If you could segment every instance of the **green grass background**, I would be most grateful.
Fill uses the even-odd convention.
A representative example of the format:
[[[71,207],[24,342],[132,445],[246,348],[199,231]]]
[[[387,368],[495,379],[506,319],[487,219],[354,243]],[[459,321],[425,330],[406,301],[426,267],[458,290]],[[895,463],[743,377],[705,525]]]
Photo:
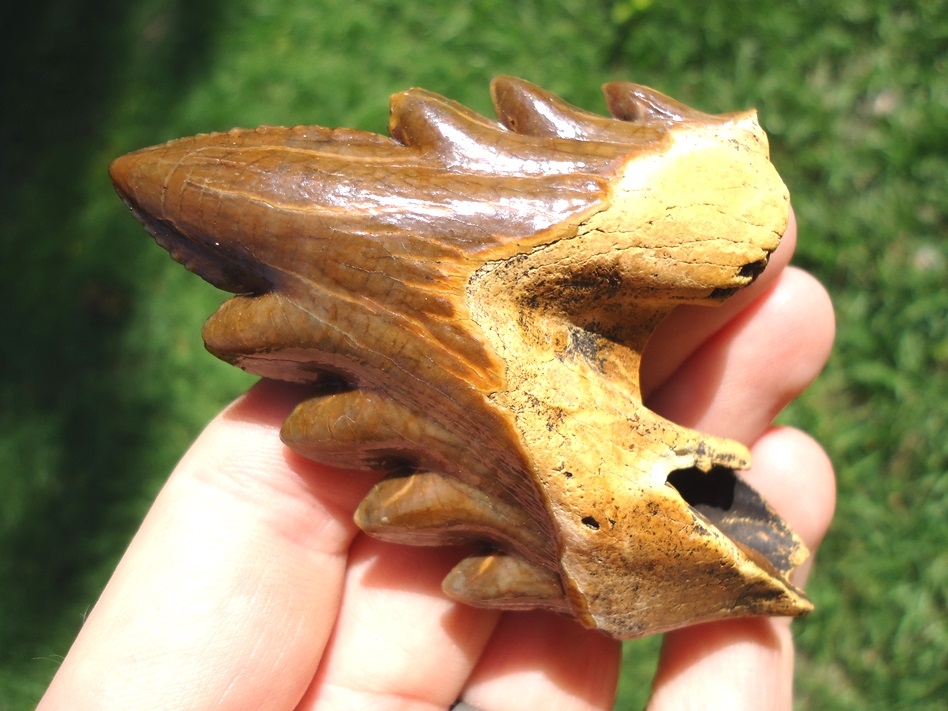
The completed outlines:
[[[948,8],[945,1],[848,0],[740,3],[548,0],[456,2],[287,0],[33,0],[0,9],[3,106],[0,110],[0,325],[3,335],[0,380],[0,710],[33,708],[170,468],[207,420],[252,380],[205,354],[199,328],[223,297],[174,263],[146,237],[111,191],[105,166],[120,153],[182,135],[240,125],[317,123],[385,131],[388,94],[419,84],[489,113],[488,80],[499,73],[522,75],[589,109],[602,110],[599,84],[621,78],[648,84],[710,112],[756,106],[771,137],[774,161],[790,186],[802,231],[797,263],[815,272],[833,294],[840,326],[836,351],[820,381],[782,416],[823,440],[839,471],[838,517],[820,554],[810,589],[818,611],[795,627],[801,653],[797,671],[799,709],[945,709],[948,697],[948,404],[948,251],[945,243],[948,178]],[[646,698],[659,639],[628,643],[618,708],[639,708]]]

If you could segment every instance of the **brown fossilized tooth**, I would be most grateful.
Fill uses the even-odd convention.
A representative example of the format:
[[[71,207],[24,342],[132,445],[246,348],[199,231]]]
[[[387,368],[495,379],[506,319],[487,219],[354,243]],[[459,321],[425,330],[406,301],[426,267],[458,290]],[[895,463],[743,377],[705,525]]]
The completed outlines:
[[[390,138],[354,130],[313,127],[261,128],[185,138],[123,156],[110,167],[118,192],[157,241],[190,270],[235,295],[208,320],[203,334],[210,352],[255,374],[326,386],[296,408],[283,427],[283,441],[303,456],[342,467],[391,471],[362,502],[355,519],[371,536],[413,544],[482,544],[445,578],[445,593],[471,604],[509,609],[544,608],[561,611],[617,637],[632,637],[706,620],[745,615],[798,615],[812,606],[788,577],[807,555],[802,543],[735,472],[750,465],[745,446],[679,427],[643,407],[638,380],[640,356],[654,325],[676,304],[718,300],[751,282],[778,243],[788,217],[788,193],[769,161],[767,142],[753,112],[706,115],[633,83],[604,87],[612,118],[591,114],[521,80],[500,77],[491,86],[499,123],[433,93],[413,89],[392,97]]]

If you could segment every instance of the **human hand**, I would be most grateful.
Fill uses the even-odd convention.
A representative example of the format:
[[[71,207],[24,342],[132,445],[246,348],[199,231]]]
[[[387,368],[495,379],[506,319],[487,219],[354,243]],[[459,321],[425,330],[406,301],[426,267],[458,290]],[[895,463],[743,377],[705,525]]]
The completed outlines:
[[[302,394],[298,387],[263,381],[214,420],[174,470],[38,707],[48,709],[445,709],[459,699],[483,711],[526,709],[609,709],[613,705],[621,645],[564,617],[542,612],[504,613],[469,608],[444,598],[440,581],[460,556],[455,549],[404,547],[362,536],[352,521],[353,510],[378,477],[328,468],[293,455],[279,441],[278,428]],[[826,359],[833,336],[833,314],[824,290],[808,276],[787,266],[796,239],[793,224],[765,272],[755,284],[718,309],[682,307],[656,332],[643,365],[642,384],[650,408],[680,424],[752,444],[754,469],[742,474],[815,550],[831,519],[834,497],[832,468],[818,444],[796,430],[770,427],[775,415],[815,377]],[[650,709],[790,709],[793,651],[789,620],[756,618],[707,624],[670,633],[665,638]],[[808,570],[801,569],[795,582],[801,586]]]

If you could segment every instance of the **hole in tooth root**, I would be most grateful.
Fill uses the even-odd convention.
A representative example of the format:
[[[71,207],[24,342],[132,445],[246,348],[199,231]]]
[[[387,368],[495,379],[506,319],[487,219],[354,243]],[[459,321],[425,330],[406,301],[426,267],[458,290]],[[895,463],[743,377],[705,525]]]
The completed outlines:
[[[590,516],[585,517],[580,520],[584,525],[593,530],[598,530],[600,526],[598,522],[594,517]]]
[[[746,265],[741,268],[739,273],[741,277],[746,277],[754,279],[764,270],[767,265],[768,261],[766,258]]]
[[[696,468],[683,469],[674,471],[668,476],[667,483],[676,489],[693,511],[741,546],[755,550],[766,558],[780,571],[787,572],[792,568],[791,559],[798,546],[795,536],[783,520],[772,511],[758,493],[735,474],[734,470],[723,467],[716,467],[705,473]]]
[[[709,510],[728,511],[733,505],[737,478],[733,470],[721,467],[714,467],[707,473],[695,468],[675,470],[667,477],[667,483],[676,489],[689,506],[707,515]]]
[[[720,288],[713,290],[709,298],[712,300],[723,300],[729,297],[739,290],[736,288]]]

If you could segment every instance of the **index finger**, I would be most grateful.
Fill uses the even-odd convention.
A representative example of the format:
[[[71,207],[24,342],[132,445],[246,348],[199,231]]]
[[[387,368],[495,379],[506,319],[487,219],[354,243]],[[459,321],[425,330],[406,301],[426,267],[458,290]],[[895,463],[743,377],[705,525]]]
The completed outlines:
[[[778,247],[770,257],[767,267],[753,283],[725,301],[721,306],[707,305],[682,305],[675,309],[655,330],[643,355],[641,367],[641,383],[643,395],[648,396],[673,376],[678,369],[699,347],[775,284],[791,260],[797,243],[797,226],[794,214],[791,208],[788,225]]]

